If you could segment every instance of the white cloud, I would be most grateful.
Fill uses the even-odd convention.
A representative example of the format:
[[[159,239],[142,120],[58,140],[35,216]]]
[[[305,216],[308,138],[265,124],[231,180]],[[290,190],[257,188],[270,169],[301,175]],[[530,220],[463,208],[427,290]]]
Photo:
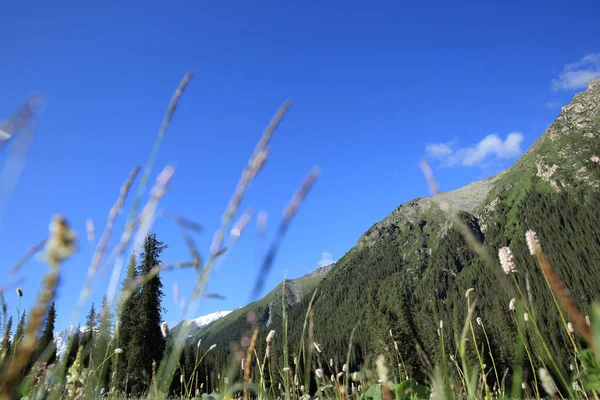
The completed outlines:
[[[488,135],[475,145],[470,147],[456,148],[453,142],[445,143],[437,143],[427,144],[425,150],[428,157],[438,161],[445,166],[471,166],[480,165],[491,158],[502,159],[509,159],[517,156],[522,153],[521,144],[524,138],[521,132],[511,132],[504,141],[496,134],[492,134]]]
[[[556,109],[561,107],[561,103],[556,101],[549,101],[545,103],[546,108],[552,109]]]
[[[321,255],[321,259],[317,262],[319,268],[320,267],[321,267],[329,265],[335,262],[331,253],[330,253],[326,250],[324,250]]]
[[[592,53],[585,56],[577,62],[565,65],[562,72],[557,78],[552,80],[552,90],[557,91],[563,90],[566,91],[570,90],[583,89],[587,88],[588,82],[592,79],[600,77],[600,53]]]

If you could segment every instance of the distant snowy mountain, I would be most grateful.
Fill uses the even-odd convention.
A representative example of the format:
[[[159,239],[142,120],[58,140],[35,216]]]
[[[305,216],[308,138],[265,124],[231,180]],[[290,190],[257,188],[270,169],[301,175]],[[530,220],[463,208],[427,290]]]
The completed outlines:
[[[54,340],[56,344],[57,350],[57,357],[60,358],[67,352],[68,341],[70,336],[74,334],[77,329],[77,327],[73,325],[70,326],[54,334]],[[79,328],[80,335],[86,331],[86,327],[84,326]]]
[[[206,326],[212,323],[230,313],[232,311],[218,311],[213,313],[212,313],[196,318],[197,319],[184,320],[183,323],[186,326],[190,324],[194,324],[197,328],[201,328]]]

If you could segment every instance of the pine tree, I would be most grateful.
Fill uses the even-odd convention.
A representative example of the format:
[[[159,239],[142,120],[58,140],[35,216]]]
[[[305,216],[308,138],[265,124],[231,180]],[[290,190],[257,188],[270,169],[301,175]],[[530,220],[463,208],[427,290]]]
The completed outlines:
[[[140,291],[135,291],[124,304],[119,304],[117,330],[115,333],[117,336],[117,347],[123,349],[123,354],[113,358],[113,369],[116,373],[115,378],[115,385],[119,390],[124,391],[126,386],[125,382],[128,380],[129,373],[128,368],[128,360],[132,351],[132,337],[137,328],[137,321],[139,314],[137,310],[138,292]],[[134,252],[130,257],[128,266],[126,276],[122,284],[122,293],[121,300],[128,286],[137,276],[136,265],[136,256]]]
[[[87,317],[86,326],[84,333],[81,339],[81,346],[83,347],[82,354],[82,364],[84,368],[88,368],[91,363],[91,350],[93,345],[94,333],[96,326],[96,317],[95,306],[93,302]]]
[[[13,342],[12,341],[10,337],[11,336],[13,320],[12,316],[10,316],[5,327],[5,330],[2,342],[2,350],[5,354],[9,354],[11,351]]]
[[[48,348],[51,352],[50,356],[47,360],[47,364],[52,364],[56,359],[56,347],[54,341],[54,334],[56,315],[55,302],[53,301],[48,311],[46,319],[46,324],[44,330],[40,339],[38,345],[37,357],[39,358],[44,352]]]
[[[14,344],[15,346],[19,344],[22,339],[24,335],[25,329],[26,314],[24,311],[19,322],[17,328],[14,339]]]
[[[75,361],[80,346],[81,338],[80,331],[80,327],[78,326],[75,332],[69,337],[68,341],[68,345],[67,349],[65,369],[69,369]]]
[[[92,358],[98,369],[95,385],[94,384],[97,393],[103,388],[108,391],[109,373],[111,364],[109,362],[105,362],[110,355],[110,352],[115,350],[110,346],[111,340],[111,334],[113,322],[113,314],[109,311],[107,296],[104,295],[100,314],[97,314],[97,321],[98,327],[92,350]]]
[[[139,394],[145,392],[150,386],[152,374],[152,362],[159,364],[162,360],[166,342],[161,332],[162,309],[161,302],[163,296],[162,283],[158,274],[141,287],[136,301],[138,318],[136,328],[133,332],[130,350],[128,356],[129,384],[133,394]],[[141,255],[142,262],[138,269],[139,275],[145,275],[161,263],[159,256],[167,246],[156,239],[156,235],[154,233],[147,236],[144,243],[144,251]]]

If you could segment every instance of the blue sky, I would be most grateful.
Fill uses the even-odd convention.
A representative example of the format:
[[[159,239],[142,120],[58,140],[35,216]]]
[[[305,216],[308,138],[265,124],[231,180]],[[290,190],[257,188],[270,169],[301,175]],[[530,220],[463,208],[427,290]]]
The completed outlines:
[[[257,239],[255,218],[232,251],[214,273],[208,289],[227,299],[202,301],[196,315],[243,306],[248,301],[258,267],[289,199],[312,166],[320,166],[322,174],[289,230],[265,289],[265,293],[285,276],[298,277],[316,268],[323,259],[336,260],[352,247],[362,233],[404,201],[429,194],[417,162],[427,155],[444,191],[493,174],[510,165],[544,130],[576,92],[584,89],[589,78],[600,75],[598,2],[518,2],[427,2],[422,4],[391,2],[222,2],[163,2],[82,4],[13,2],[3,7],[0,118],[5,118],[31,91],[42,91],[47,103],[20,182],[2,216],[0,251],[3,285],[11,281],[6,272],[29,248],[47,234],[49,218],[57,211],[67,216],[80,236],[80,250],[64,266],[57,300],[59,329],[71,322],[71,310],[86,275],[93,247],[85,239],[85,220],[92,218],[99,232],[125,178],[135,164],[145,164],[166,106],[182,75],[191,68],[196,72],[160,149],[151,180],[170,162],[176,171],[161,208],[175,211],[202,224],[206,230],[196,238],[204,257],[241,172],[265,126],[284,99],[295,102],[272,141],[272,155],[264,171],[252,185],[242,206],[269,213],[266,241]],[[162,255],[166,264],[189,258],[178,228],[170,220],[158,219],[153,230],[170,246]],[[172,286],[177,281],[181,295],[189,295],[195,276],[192,271],[164,274],[166,321],[180,318]],[[31,305],[46,267],[35,259],[22,269],[23,306]],[[99,302],[108,285],[109,273],[96,278],[91,300]],[[16,310],[17,298],[13,289],[6,291],[10,310]],[[120,228],[127,213],[119,215]]]

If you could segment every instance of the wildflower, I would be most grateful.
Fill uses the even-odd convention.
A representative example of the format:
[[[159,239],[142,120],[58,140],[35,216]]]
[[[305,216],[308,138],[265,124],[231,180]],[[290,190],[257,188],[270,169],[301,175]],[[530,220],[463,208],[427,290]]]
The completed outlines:
[[[320,345],[316,342],[313,343],[313,344],[318,353],[321,353]]]
[[[357,392],[362,392],[362,385],[358,385],[357,390],[359,391]]]
[[[454,362],[455,361],[455,357],[452,355],[449,356],[450,360]]]
[[[304,385],[302,385],[300,386],[300,390],[303,394],[305,389]]]
[[[574,369],[574,367],[572,363],[569,365],[570,370],[573,371]]]
[[[536,232],[532,231],[533,230],[528,230],[525,235],[526,237],[526,241],[531,255],[535,255],[537,250],[541,250],[541,248]]]
[[[389,331],[389,335],[393,340],[393,336],[391,328]]]
[[[347,367],[348,365],[349,364],[345,363],[342,368],[342,371],[345,372],[347,371]]]
[[[465,296],[466,298],[467,296],[467,299],[474,290],[474,288],[470,288],[466,291]]]
[[[281,392],[282,388],[282,384],[280,382],[278,385],[278,388]]]
[[[123,352],[124,351],[120,348],[117,348],[114,350],[115,354],[122,354]]]
[[[290,371],[290,367],[285,367],[281,370],[284,372],[286,372]]]
[[[295,365],[297,365],[297,359],[296,355],[293,359],[294,366]]]
[[[162,322],[161,325],[161,330],[163,337],[167,337],[169,333],[169,328],[167,323],[166,322]]]
[[[271,330],[267,336],[266,341],[267,344],[270,344],[272,340],[273,339],[275,334],[275,330]]]
[[[442,328],[443,330],[443,320],[440,320],[439,326],[441,330]]]
[[[180,376],[180,382],[182,385],[184,381],[184,377],[183,374],[181,375]]]
[[[358,381],[359,379],[359,373],[357,372],[353,372],[351,376],[353,381]]]
[[[568,322],[567,325],[568,329],[571,334],[575,333],[574,332],[573,326],[571,322]]]
[[[504,247],[499,250],[499,257],[500,263],[506,275],[517,272],[512,252],[509,247]]]
[[[208,350],[209,351],[210,351],[216,348],[217,346],[218,345],[214,344],[210,346]]]
[[[524,391],[526,388],[526,383],[524,382],[522,382],[521,386]]]
[[[477,316],[476,321],[479,326],[482,326],[482,321],[480,317],[478,317]]]
[[[573,381],[572,384],[573,391],[581,391],[581,388],[578,382],[577,381]]]
[[[332,383],[333,382],[335,381],[335,378],[333,374],[332,374],[330,378]]]
[[[17,295],[20,297],[24,296],[23,295],[22,289],[21,288],[17,288],[16,291]]]
[[[394,347],[397,352],[399,351],[398,346],[398,342],[396,341],[394,341]]]
[[[202,340],[203,339],[199,339],[197,343],[197,347],[200,348]]]
[[[330,358],[330,364],[329,362],[330,367],[333,367],[334,363],[334,362],[333,358]]]
[[[439,327],[437,330],[437,333],[438,337],[441,336]]]
[[[514,298],[512,298],[509,303],[509,310],[515,310],[515,305],[516,299]]]
[[[241,367],[242,371],[244,370],[245,358],[242,358],[241,363]]]
[[[585,318],[587,326],[590,326],[591,324],[591,323],[590,319],[588,315],[586,315]]]
[[[552,378],[549,374],[547,370],[544,368],[539,368],[538,373],[538,375],[540,378],[542,386],[548,395],[552,396],[557,392],[557,388]]]
[[[385,364],[385,358],[383,355],[379,355],[376,361],[378,375],[379,377],[379,381],[385,386],[387,386],[388,382],[388,372],[387,368]]]
[[[339,372],[337,375],[337,379],[341,378],[344,374],[344,372]]]
[[[323,377],[323,370],[319,368],[315,370],[315,375],[317,379],[322,379]]]
[[[527,312],[525,312],[524,315],[524,321],[527,322],[529,321],[529,317]]]
[[[295,375],[294,378],[294,385],[297,386],[299,385],[299,382],[298,375]]]

